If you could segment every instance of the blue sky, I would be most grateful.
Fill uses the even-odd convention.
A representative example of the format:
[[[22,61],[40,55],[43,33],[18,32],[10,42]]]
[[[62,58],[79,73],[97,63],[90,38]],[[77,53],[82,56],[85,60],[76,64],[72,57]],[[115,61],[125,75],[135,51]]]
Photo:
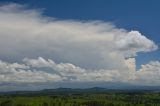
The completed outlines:
[[[43,10],[43,14],[50,17],[54,17],[60,19],[64,19],[85,20],[101,20],[114,23],[117,27],[123,28],[129,30],[137,30],[139,31],[150,39],[154,41],[157,45],[160,45],[160,29],[159,31],[160,25],[160,21],[159,23],[160,16],[159,12],[160,8],[159,3],[160,5],[160,1],[156,0],[155,1],[147,0],[149,1],[143,0],[117,0],[87,0],[83,1],[77,0],[71,0],[67,1],[63,0],[23,0],[22,1],[18,0],[1,0],[2,2],[0,3],[12,2],[14,3],[18,3],[26,5],[30,8],[38,9]],[[151,60],[160,60],[160,52],[159,50],[148,53],[141,53],[136,57],[137,61],[138,68],[139,68],[141,64],[145,64],[149,62]]]
[[[26,88],[30,88],[38,86],[39,89],[46,87],[58,87],[58,84],[66,86],[69,84],[77,86],[84,86],[89,83],[93,86],[103,86],[107,83],[115,85],[125,83],[123,84],[140,85],[147,85],[158,86],[160,83],[160,53],[159,49],[160,41],[160,21],[159,23],[160,15],[159,13],[160,9],[160,1],[156,0],[152,1],[148,0],[94,0],[21,0],[1,0],[0,3],[0,50],[0,84],[3,85],[0,90],[9,89],[7,90],[20,89],[26,89],[20,86],[24,84]]]

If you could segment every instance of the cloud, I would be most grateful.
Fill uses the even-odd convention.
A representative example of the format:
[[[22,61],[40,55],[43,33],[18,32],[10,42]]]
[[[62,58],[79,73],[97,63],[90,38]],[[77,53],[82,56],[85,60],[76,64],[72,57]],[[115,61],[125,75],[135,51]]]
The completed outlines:
[[[50,82],[50,81],[54,82],[59,81],[61,80],[60,76],[44,72],[45,71],[38,70],[38,71],[35,69],[30,70],[30,66],[28,66],[24,64],[13,63],[9,63],[2,61],[0,61],[0,83],[35,83]]]
[[[1,66],[0,75],[1,83],[3,82],[28,83],[45,82],[77,81],[81,82],[88,81],[95,82],[93,81],[120,82],[133,83],[139,80],[142,75],[136,73],[147,73],[144,67],[138,71],[136,71],[135,58],[138,52],[150,52],[158,49],[158,46],[151,40],[146,37],[138,31],[128,31],[122,28],[118,28],[111,23],[100,21],[88,21],[66,20],[60,20],[55,18],[44,16],[42,12],[38,10],[30,9],[22,5],[16,4],[9,4],[7,5],[1,5],[0,10],[0,51]],[[151,73],[154,73],[154,69]],[[144,72],[140,70],[145,70]],[[35,58],[40,57],[37,59]]]
[[[158,61],[150,61],[152,62],[147,63],[149,64],[141,65],[141,69],[139,69],[136,73],[136,75],[137,79],[136,79],[139,84],[143,84],[154,85],[159,85],[160,84],[159,80],[160,82],[160,62]]]
[[[1,6],[0,11],[0,45],[0,57],[4,60],[10,61],[14,62],[19,60],[19,61],[26,57],[30,58],[34,58],[41,57],[54,59],[57,62],[63,62],[72,63],[78,66],[90,69],[98,69],[102,68],[109,69],[116,69],[123,66],[125,58],[135,56],[137,52],[147,52],[152,51],[158,49],[154,42],[148,39],[137,31],[129,31],[122,29],[116,28],[113,24],[105,22],[99,21],[86,21],[64,20],[60,20],[43,16],[39,11],[26,9],[22,5],[14,4],[7,5]]]
[[[0,61],[0,84],[5,84],[3,85],[10,83],[14,85],[17,84],[31,84],[32,86],[39,85],[44,85],[47,83],[53,86],[52,84],[57,83],[93,83],[102,83],[100,82],[107,83],[111,83],[109,82],[116,83],[121,83],[141,85],[158,85],[160,84],[159,79],[160,81],[160,62],[156,61],[153,61],[145,65],[142,65],[142,68],[136,71],[132,70],[134,66],[135,60],[133,59],[126,60],[128,65],[130,70],[124,71],[126,70],[107,70],[103,69],[95,70],[89,70],[82,68],[81,68],[70,63],[61,63],[57,64],[52,60],[51,59],[45,60],[44,58],[40,57],[36,59],[31,59],[27,58],[23,59],[23,63],[19,64],[20,63],[9,63],[2,61]]]
[[[140,33],[137,31],[129,31],[127,35],[123,36],[123,38],[120,37],[122,36],[119,36],[120,38],[119,37],[117,42],[116,40],[117,47],[118,45],[119,50],[122,50],[123,51],[125,55],[124,56],[128,57],[128,56],[130,57],[135,56],[137,52],[149,52],[157,49],[158,47],[153,43],[154,42],[148,39]]]
[[[16,83],[35,83],[54,82],[67,82],[65,81],[74,82],[97,82],[95,81],[117,82],[119,81],[124,82],[128,81],[128,78],[131,77],[130,73],[129,73],[126,71],[120,72],[120,70],[107,70],[103,69],[95,70],[89,70],[78,67],[70,63],[61,63],[57,64],[52,60],[51,59],[45,60],[44,58],[40,57],[37,59],[31,59],[27,58],[23,59],[24,64],[13,63],[9,63],[2,61],[0,63],[0,69],[1,77],[0,83],[7,83],[11,82]],[[40,70],[44,69],[43,70],[43,71]],[[123,76],[125,75],[126,77]],[[127,80],[126,78],[127,76]]]

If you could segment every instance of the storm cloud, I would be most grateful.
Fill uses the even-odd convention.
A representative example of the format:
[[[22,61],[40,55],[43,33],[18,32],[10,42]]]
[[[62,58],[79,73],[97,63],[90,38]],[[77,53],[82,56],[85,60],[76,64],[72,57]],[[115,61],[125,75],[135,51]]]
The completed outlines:
[[[142,68],[137,70],[135,63],[136,62],[135,57],[138,52],[150,52],[158,49],[158,46],[151,40],[146,37],[138,31],[132,30],[133,31],[128,31],[122,28],[118,28],[111,23],[97,20],[93,21],[69,20],[62,20],[51,17],[44,16],[42,12],[38,10],[30,9],[22,5],[16,4],[8,4],[6,5],[1,5],[0,10],[0,60],[0,83],[34,83],[57,82],[71,81],[74,82],[86,82],[84,81],[93,82],[97,81],[108,82],[118,82],[138,84],[146,79],[146,83],[142,83],[148,85],[152,84],[155,85],[160,84],[159,80],[160,76],[160,65],[159,61],[153,61],[145,65],[142,65]],[[145,76],[151,76],[149,77],[143,77]],[[156,83],[149,83],[154,82]]]

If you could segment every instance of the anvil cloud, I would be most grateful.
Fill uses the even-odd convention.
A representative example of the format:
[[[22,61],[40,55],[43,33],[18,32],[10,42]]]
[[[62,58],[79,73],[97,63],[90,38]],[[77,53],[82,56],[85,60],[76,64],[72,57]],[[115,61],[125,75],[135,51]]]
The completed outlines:
[[[151,40],[146,37],[138,31],[128,31],[122,28],[118,28],[111,23],[100,21],[91,21],[69,20],[61,20],[54,18],[44,16],[41,11],[36,10],[32,9],[27,9],[25,6],[17,4],[10,4],[6,5],[1,5],[0,10],[0,60],[0,83],[5,85],[5,83],[20,84],[25,84],[23,83],[31,84],[40,83],[42,84],[48,82],[52,83],[57,82],[86,82],[117,82],[134,84],[155,85],[160,84],[160,61],[152,61],[146,65],[142,65],[141,69],[136,70],[135,57],[138,52],[150,52],[158,49],[158,46]]]

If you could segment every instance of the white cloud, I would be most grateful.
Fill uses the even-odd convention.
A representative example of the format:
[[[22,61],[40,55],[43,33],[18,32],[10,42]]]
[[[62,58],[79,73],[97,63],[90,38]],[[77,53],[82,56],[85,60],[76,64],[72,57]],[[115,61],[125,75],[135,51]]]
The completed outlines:
[[[53,81],[51,82],[56,82],[61,80],[61,77],[55,74],[48,73],[40,70],[37,71],[36,69],[32,69],[31,71],[30,66],[25,65],[23,64],[13,63],[9,63],[2,61],[0,61],[0,83],[36,83],[40,82],[40,83],[44,82],[48,82]]]
[[[136,74],[137,80],[136,78],[137,82],[137,83],[141,84],[156,85],[160,85],[160,62],[158,61],[150,61],[152,62],[147,63],[149,64],[141,65],[141,69],[139,69],[136,73]]]
[[[24,61],[24,64],[12,63],[7,63],[3,61],[0,62],[0,68],[1,78],[0,83],[5,83],[3,82],[9,83],[7,82],[22,83],[38,83],[63,81],[80,82],[91,82],[98,81],[115,82],[119,81],[124,82],[128,81],[128,75],[130,78],[130,74],[126,71],[121,72],[120,70],[106,70],[102,69],[98,70],[89,70],[78,67],[70,63],[63,63],[57,64],[52,60],[48,59],[48,61],[41,57],[37,58],[39,59],[32,59],[26,58],[22,61]],[[40,70],[43,69],[43,71]],[[125,75],[126,77],[123,76]],[[48,70],[49,68],[49,72]]]
[[[53,59],[57,62],[63,62],[72,63],[78,66],[90,69],[98,69],[102,68],[109,69],[118,69],[123,66],[124,62],[124,57],[129,57],[133,56],[138,52],[146,52],[151,51],[157,49],[157,47],[154,42],[148,39],[137,31],[132,31],[130,32],[123,29],[116,28],[115,26],[110,23],[99,21],[84,21],[64,20],[52,19],[44,16],[38,11],[25,9],[23,6],[15,4],[11,4],[9,5],[5,5],[0,8],[0,24],[1,22],[0,29],[0,57],[8,61],[12,60],[16,61],[21,60],[26,57],[32,58],[36,58],[40,56],[45,58],[49,58]]]
[[[121,50],[123,51],[125,55],[123,56],[128,56],[130,57],[135,56],[137,52],[147,52],[155,50],[158,48],[154,43],[154,42],[148,39],[140,33],[137,31],[132,31],[130,32],[126,35],[121,38],[121,36],[117,36],[119,37],[117,41],[116,42],[117,45],[120,51]]]
[[[60,20],[53,18],[47,17],[42,15],[40,11],[28,9],[21,5],[15,4],[10,4],[8,5],[2,5],[0,8],[0,58],[2,60],[0,64],[1,72],[0,76],[1,82],[13,81],[14,82],[45,82],[49,81],[53,82],[62,81],[77,81],[81,82],[86,81],[110,81],[117,82],[115,81],[124,82],[133,82],[133,83],[139,80],[139,82],[142,75],[136,73],[143,73],[145,74],[149,72],[144,72],[140,70],[147,70],[143,68],[136,72],[135,57],[138,52],[148,52],[156,50],[158,48],[156,44],[137,31],[128,31],[124,29],[116,28],[113,24],[101,21],[86,21],[64,20]],[[20,63],[22,59],[24,63]],[[38,59],[34,59],[38,57]],[[48,58],[48,60],[44,60]]]
[[[12,83],[19,84],[28,83],[32,84],[41,83],[39,84],[50,83],[58,82],[60,83],[68,81],[69,82],[78,82],[76,83],[83,82],[111,82],[118,83],[116,82],[123,83],[143,85],[158,85],[160,84],[159,79],[160,81],[160,62],[158,61],[153,61],[145,65],[142,65],[142,68],[136,71],[135,70],[135,59],[128,59],[126,63],[127,64],[129,68],[128,69],[130,70],[107,70],[103,69],[95,70],[89,70],[78,67],[70,63],[61,63],[57,64],[52,60],[51,59],[45,60],[44,58],[40,57],[37,59],[31,59],[27,58],[23,59],[24,63],[20,64],[16,63],[9,63],[2,61],[0,61],[0,83]]]

